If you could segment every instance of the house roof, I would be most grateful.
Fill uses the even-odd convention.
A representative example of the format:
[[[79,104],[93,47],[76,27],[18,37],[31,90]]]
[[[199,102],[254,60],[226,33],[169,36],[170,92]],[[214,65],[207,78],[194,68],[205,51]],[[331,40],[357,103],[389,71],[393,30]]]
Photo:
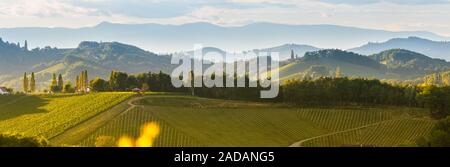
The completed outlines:
[[[9,91],[5,88],[7,87],[0,87],[0,91],[4,92],[8,92]]]

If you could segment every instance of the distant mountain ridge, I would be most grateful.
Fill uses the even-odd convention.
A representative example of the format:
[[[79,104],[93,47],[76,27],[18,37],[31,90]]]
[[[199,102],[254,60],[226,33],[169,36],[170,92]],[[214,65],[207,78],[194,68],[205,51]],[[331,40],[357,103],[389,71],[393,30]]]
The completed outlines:
[[[369,41],[384,41],[394,38],[402,38],[413,36],[435,40],[449,40],[449,38],[437,35],[431,32],[419,31],[409,31],[399,32],[359,28],[333,25],[293,25],[269,23],[255,23],[242,26],[226,27],[203,22],[178,25],[146,24],[122,24],[103,22],[93,27],[73,28],[0,28],[0,33],[2,37],[11,41],[21,41],[28,40],[30,46],[33,47],[53,46],[61,48],[73,48],[83,41],[119,41],[140,47],[145,49],[160,53],[177,52],[192,50],[194,45],[199,43],[208,46],[214,46],[232,52],[237,52],[249,50],[257,48],[266,48],[286,43],[303,43],[308,44],[322,48],[339,48],[343,49],[352,48],[366,43]]]
[[[444,41],[434,41],[422,38],[416,37],[410,37],[406,38],[397,38],[391,39],[385,42],[377,43],[372,42],[357,48],[349,49],[350,51],[362,54],[367,55],[375,54],[386,50],[393,49],[404,49],[420,53],[435,58],[445,59],[450,61],[450,42]]]

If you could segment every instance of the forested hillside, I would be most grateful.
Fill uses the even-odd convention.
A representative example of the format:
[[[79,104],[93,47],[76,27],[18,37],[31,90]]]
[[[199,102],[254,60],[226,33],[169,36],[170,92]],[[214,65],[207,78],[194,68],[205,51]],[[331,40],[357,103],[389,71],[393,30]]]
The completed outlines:
[[[134,46],[113,42],[81,42],[78,47],[73,49],[62,49],[46,47],[42,49],[38,48],[30,50],[17,44],[13,44],[6,42],[0,41],[0,57],[3,61],[0,61],[0,85],[14,88],[18,91],[21,87],[21,77],[24,72],[34,72],[36,76],[36,80],[38,87],[42,88],[50,82],[52,74],[61,74],[68,81],[74,82],[77,74],[84,70],[88,70],[92,76],[107,78],[111,70],[118,70],[133,73],[137,73],[151,71],[157,72],[162,71],[168,73],[175,67],[170,64],[170,56],[164,55],[158,55],[138,48]]]

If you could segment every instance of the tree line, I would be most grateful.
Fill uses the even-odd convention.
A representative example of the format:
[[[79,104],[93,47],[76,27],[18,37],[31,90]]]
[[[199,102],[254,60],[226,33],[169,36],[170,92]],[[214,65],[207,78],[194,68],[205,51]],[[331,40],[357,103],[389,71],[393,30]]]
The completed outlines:
[[[171,76],[162,72],[156,73],[149,72],[147,73],[143,73],[135,75],[131,75],[124,72],[115,71],[111,71],[110,76],[108,81],[98,77],[90,81],[89,84],[92,90],[97,92],[110,91],[131,91],[134,89],[138,89],[141,91],[167,92],[184,92],[188,89],[184,88],[176,88],[172,85],[171,80]]]
[[[222,87],[215,87],[209,88],[204,85],[201,87],[191,87],[189,88],[192,94],[198,96],[202,97],[215,98],[223,99],[238,100],[255,100],[259,101],[263,99],[260,98],[260,91],[265,89],[260,86],[259,81],[254,81],[250,79],[248,75],[241,76],[237,76],[235,73],[234,76],[228,76],[224,74],[219,76],[213,74],[210,78],[214,80],[217,77],[223,77]],[[202,76],[194,76],[194,74],[191,74],[191,85],[193,85],[193,81],[198,78],[202,79]],[[226,79],[232,80],[234,87],[227,87]],[[241,81],[245,84],[239,88],[238,84]],[[256,87],[252,87],[249,85],[256,85]]]

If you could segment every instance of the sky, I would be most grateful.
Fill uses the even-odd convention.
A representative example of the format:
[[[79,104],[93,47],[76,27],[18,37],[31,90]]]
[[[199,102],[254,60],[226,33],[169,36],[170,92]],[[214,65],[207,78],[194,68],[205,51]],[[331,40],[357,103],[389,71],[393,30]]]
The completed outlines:
[[[103,21],[118,23],[148,23],[171,24],[180,24],[196,22],[208,22],[219,25],[228,26],[239,26],[257,22],[268,22],[288,24],[329,24],[396,31],[428,31],[450,37],[450,0],[0,0],[0,28],[21,27],[68,27],[72,28],[93,26]]]

